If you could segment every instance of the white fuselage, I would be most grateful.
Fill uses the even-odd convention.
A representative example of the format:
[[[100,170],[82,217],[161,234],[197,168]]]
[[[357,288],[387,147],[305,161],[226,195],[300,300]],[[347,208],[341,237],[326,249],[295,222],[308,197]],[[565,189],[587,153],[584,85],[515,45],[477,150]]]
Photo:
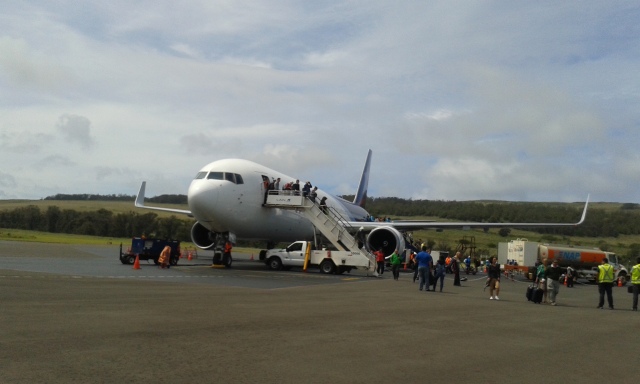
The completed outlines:
[[[279,190],[288,182],[295,182],[296,179],[253,162],[239,159],[226,159],[213,162],[203,167],[190,185],[188,192],[188,204],[191,212],[197,221],[211,231],[220,233],[229,232],[234,233],[238,238],[249,239],[278,241],[312,240],[314,233],[313,225],[300,214],[294,211],[267,207],[263,207],[265,192],[265,181],[280,178]],[[326,193],[318,188],[318,202],[323,196],[327,196],[327,205],[338,211],[342,216],[351,220],[361,219],[368,214],[363,208]],[[301,190],[305,181],[301,180]]]

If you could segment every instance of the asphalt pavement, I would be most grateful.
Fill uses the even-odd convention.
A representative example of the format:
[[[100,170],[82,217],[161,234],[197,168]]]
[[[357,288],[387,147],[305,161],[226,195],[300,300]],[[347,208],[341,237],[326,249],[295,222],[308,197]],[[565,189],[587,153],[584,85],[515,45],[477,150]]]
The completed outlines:
[[[448,274],[443,292],[421,292],[406,272],[395,282],[387,272],[380,278],[368,277],[357,271],[340,276],[298,271],[273,272],[247,255],[235,255],[232,269],[210,268],[207,258],[180,261],[179,265],[166,271],[144,261],[138,271],[117,261],[118,245],[92,246],[49,245],[0,241],[0,383],[197,383],[375,383],[392,382],[415,383],[535,383],[557,381],[600,383],[604,381],[631,382],[636,373],[640,314],[630,311],[631,297],[624,288],[614,288],[615,311],[596,309],[598,297],[596,286],[561,287],[557,307],[527,302],[524,295],[528,283],[518,279],[502,281],[499,301],[489,300],[483,275],[470,276],[462,287],[454,287]]]

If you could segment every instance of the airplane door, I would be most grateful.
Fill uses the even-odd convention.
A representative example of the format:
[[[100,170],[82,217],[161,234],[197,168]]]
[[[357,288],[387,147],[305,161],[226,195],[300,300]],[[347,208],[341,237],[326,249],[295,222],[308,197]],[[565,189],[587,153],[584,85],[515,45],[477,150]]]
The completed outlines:
[[[268,188],[270,181],[268,176],[262,175],[262,180],[261,191],[263,200],[263,204],[266,203],[268,191]]]

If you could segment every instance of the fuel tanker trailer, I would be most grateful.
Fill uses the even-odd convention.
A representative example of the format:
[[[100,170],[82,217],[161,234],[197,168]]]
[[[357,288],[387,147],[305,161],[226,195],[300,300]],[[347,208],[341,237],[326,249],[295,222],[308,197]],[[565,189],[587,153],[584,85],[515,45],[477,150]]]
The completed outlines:
[[[626,281],[628,273],[624,265],[620,264],[615,253],[603,251],[596,248],[577,248],[566,246],[542,244],[539,247],[539,253],[540,261],[547,257],[549,265],[554,260],[558,260],[558,263],[564,272],[568,266],[572,266],[576,271],[578,278],[584,278],[591,282],[596,282],[598,271],[597,266],[601,264],[604,258],[608,258],[608,263],[614,267],[616,281],[622,277],[622,281]]]
[[[596,282],[598,271],[598,265],[600,265],[604,258],[608,258],[608,263],[614,267],[615,275],[616,280],[622,277],[622,281],[626,281],[628,277],[628,271],[619,261],[615,253],[603,251],[597,248],[593,248],[575,247],[567,245],[557,245],[533,242],[530,242],[525,239],[519,239],[504,243],[500,243],[498,249],[499,263],[513,264],[525,267],[532,273],[537,262],[541,262],[546,258],[549,266],[553,260],[557,260],[564,273],[569,265],[574,268],[578,278],[586,279],[590,282]]]

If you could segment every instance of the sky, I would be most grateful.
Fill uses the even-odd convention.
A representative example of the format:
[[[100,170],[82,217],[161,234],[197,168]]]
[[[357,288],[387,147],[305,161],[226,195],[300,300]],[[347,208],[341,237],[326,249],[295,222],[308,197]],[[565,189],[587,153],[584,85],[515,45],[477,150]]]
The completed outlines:
[[[282,0],[131,1],[5,0],[0,15],[0,199],[38,199],[57,194],[136,194],[142,180],[147,180],[147,196],[186,193],[190,182],[203,165],[224,158],[250,159],[339,195],[355,193],[369,148],[373,151],[368,196],[437,200],[584,201],[589,193],[592,201],[640,203],[640,4],[636,1],[494,1]]]

